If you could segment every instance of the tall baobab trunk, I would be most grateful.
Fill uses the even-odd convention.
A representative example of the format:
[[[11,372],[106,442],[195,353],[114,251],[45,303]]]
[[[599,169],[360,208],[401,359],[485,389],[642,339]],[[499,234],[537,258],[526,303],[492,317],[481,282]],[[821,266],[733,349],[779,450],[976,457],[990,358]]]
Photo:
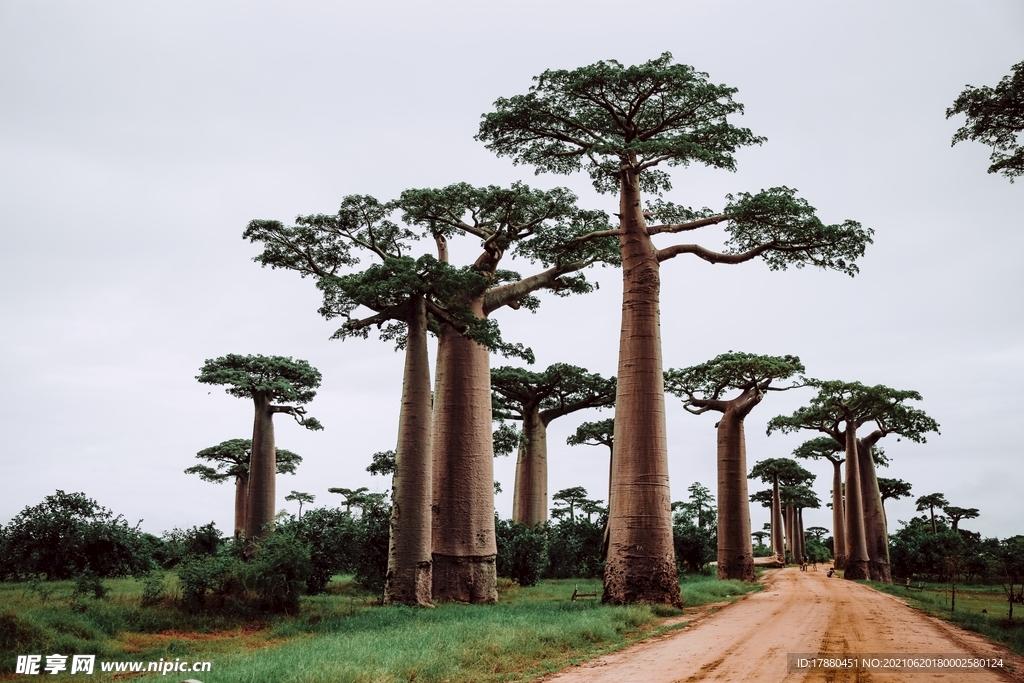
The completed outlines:
[[[534,406],[523,414],[523,436],[518,453],[513,501],[512,521],[535,526],[542,523],[548,519],[547,497],[547,465],[546,424],[540,415],[539,407]]]
[[[430,377],[427,344],[427,319],[424,299],[417,297],[410,302],[402,399],[396,453],[396,468],[394,472],[388,562],[383,603],[430,607],[432,587],[431,575],[432,411]]]
[[[659,263],[642,215],[638,172],[623,161],[621,175],[620,213],[623,295],[614,432],[615,446],[609,516],[609,551],[605,570],[603,601],[614,604],[649,603],[682,606],[674,554],[668,467],[659,306],[660,284]]]
[[[803,508],[799,506],[796,510],[796,537],[799,550],[798,560],[802,561],[806,556],[806,540],[802,515]]]
[[[755,580],[750,523],[744,429],[743,419],[747,413],[726,409],[718,425],[718,535],[717,561],[719,579]]]
[[[846,487],[847,557],[844,577],[848,579],[869,579],[870,575],[862,492],[860,460],[857,451],[856,426],[851,422],[847,422],[845,440],[846,446]]]
[[[784,525],[781,502],[778,476],[775,475],[773,481],[772,515],[771,518],[771,539],[773,552],[780,561],[785,561],[785,550]]]
[[[496,546],[494,515],[492,421],[488,351],[485,347],[467,338],[448,325],[442,325],[438,347],[433,434],[433,469],[432,577],[434,600],[451,600],[474,603],[491,603],[497,601]],[[470,303],[477,316],[483,317],[481,300]]]
[[[270,396],[265,394],[256,394],[254,398],[255,412],[246,509],[245,535],[251,552],[253,543],[268,535],[274,518],[275,497],[276,455],[273,420],[273,413]]]
[[[833,501],[833,536],[834,566],[838,569],[845,569],[846,559],[846,535],[845,506],[842,486],[841,459],[831,460],[834,468],[833,481]]]
[[[785,522],[786,544],[791,562],[798,562],[796,536],[796,518],[795,507],[792,505],[785,505]]]
[[[245,534],[248,487],[248,476],[236,475],[235,480],[234,530],[234,535],[236,542],[241,540]]]
[[[869,573],[871,580],[878,581],[891,582],[890,559],[884,514],[872,456],[871,455],[872,446],[877,440],[870,436],[858,441],[858,454],[861,479],[860,491],[864,512],[865,535],[869,564]]]

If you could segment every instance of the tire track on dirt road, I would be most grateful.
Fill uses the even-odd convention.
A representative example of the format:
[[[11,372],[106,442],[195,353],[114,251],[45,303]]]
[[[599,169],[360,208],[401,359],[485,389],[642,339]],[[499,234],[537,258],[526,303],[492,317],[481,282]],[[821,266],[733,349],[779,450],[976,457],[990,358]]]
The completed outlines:
[[[920,613],[898,599],[852,582],[826,577],[823,572],[803,572],[792,568],[772,571],[767,575],[765,591],[748,595],[683,630],[661,636],[543,678],[544,683],[688,683],[719,681],[762,683],[871,683],[1002,683],[1006,681],[1024,681],[1024,660],[985,640]],[[968,654],[981,657],[1000,656],[1017,670],[946,673],[873,673],[862,671],[818,672],[787,672],[787,653],[854,654]]]

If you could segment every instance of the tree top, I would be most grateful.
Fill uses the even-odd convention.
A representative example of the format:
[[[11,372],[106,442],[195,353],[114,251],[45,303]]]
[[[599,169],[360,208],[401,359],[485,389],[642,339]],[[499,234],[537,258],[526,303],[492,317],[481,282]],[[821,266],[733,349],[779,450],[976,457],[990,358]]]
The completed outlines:
[[[895,500],[909,496],[911,492],[912,486],[910,483],[903,480],[883,477],[878,477],[877,481],[880,493],[880,496],[883,501],[891,499]]]
[[[550,420],[581,409],[607,407],[615,404],[615,378],[605,378],[596,373],[589,373],[585,368],[563,363],[555,363],[541,372],[533,372],[520,368],[507,366],[491,369],[491,384],[494,402],[499,418],[510,419],[521,419],[526,411],[536,407],[540,410],[542,419]]]
[[[770,458],[758,462],[752,468],[748,478],[761,480],[766,483],[772,483],[777,475],[781,485],[795,485],[807,482],[813,482],[817,477],[790,458]]]
[[[737,89],[711,83],[706,75],[686,65],[673,63],[672,55],[668,52],[641,65],[627,67],[612,59],[571,70],[549,70],[536,77],[528,93],[494,101],[495,111],[483,115],[477,139],[499,156],[508,156],[517,164],[530,164],[540,172],[567,174],[585,169],[598,192],[617,193],[621,168],[626,164],[638,171],[664,164],[670,166],[696,163],[734,171],[735,153],[740,147],[762,143],[765,139],[753,135],[749,129],[733,126],[728,120],[729,115],[742,113],[743,106],[731,99]],[[657,192],[671,188],[668,175],[660,170],[640,175],[643,190]]]
[[[305,360],[294,360],[290,357],[274,356],[229,354],[218,358],[206,360],[196,379],[201,383],[216,385],[227,385],[226,393],[239,398],[253,398],[261,395],[277,401],[285,401],[301,405],[309,402],[314,398],[321,381],[321,374]]]
[[[704,412],[698,403],[721,400],[726,390],[755,391],[760,395],[769,390],[782,390],[800,386],[800,382],[784,387],[771,387],[772,382],[787,379],[806,370],[797,356],[768,356],[730,351],[702,364],[683,369],[670,369],[665,372],[665,391],[687,400],[687,409],[693,412]]]
[[[778,416],[769,421],[767,432],[779,431],[786,433],[807,429],[824,432],[838,441],[843,441],[844,425],[852,424],[854,428],[869,422],[876,423],[878,437],[894,433],[916,443],[926,443],[925,433],[939,431],[938,423],[921,410],[904,404],[907,400],[920,401],[922,396],[914,390],[898,390],[882,385],[867,386],[857,382],[809,380],[808,385],[818,388],[818,394],[812,398],[808,405],[797,410],[790,416]]]

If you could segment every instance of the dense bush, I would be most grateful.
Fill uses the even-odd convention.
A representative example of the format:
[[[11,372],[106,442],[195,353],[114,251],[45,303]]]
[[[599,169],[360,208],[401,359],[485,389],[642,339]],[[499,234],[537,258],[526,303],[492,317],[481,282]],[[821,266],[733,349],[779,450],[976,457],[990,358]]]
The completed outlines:
[[[513,579],[521,586],[535,586],[548,567],[548,525],[544,524],[536,528],[506,520],[496,519],[496,533],[498,550],[496,568],[499,576]]]
[[[605,525],[604,521],[592,522],[581,518],[576,520],[564,519],[549,527],[548,536],[548,568],[545,574],[546,578],[588,578],[602,576],[604,567],[604,535]]]
[[[192,527],[188,529],[175,528],[163,534],[153,554],[155,560],[165,568],[172,568],[186,558],[216,555],[224,540],[221,533],[212,521],[206,525]]]
[[[308,547],[303,541],[284,531],[276,531],[261,541],[247,560],[233,542],[217,554],[188,555],[177,567],[182,596],[182,606],[189,612],[243,612],[250,611],[295,614],[298,610],[300,597],[305,591],[307,581],[313,570]]]
[[[151,547],[137,527],[130,526],[122,515],[115,515],[82,493],[69,493],[59,490],[47,497],[39,505],[27,507],[0,530],[0,580],[17,580],[44,576],[49,580],[69,579],[90,571],[101,577],[112,577],[143,573],[152,566]]]
[[[709,524],[700,527],[691,520],[680,515],[676,515],[673,527],[673,537],[677,566],[681,573],[685,567],[693,572],[703,572],[711,562],[717,558],[717,526]]]
[[[360,548],[358,539],[362,520],[339,508],[320,508],[308,511],[302,518],[297,519],[293,518],[278,525],[278,529],[289,533],[306,544],[311,555],[312,569],[306,585],[306,592],[310,594],[322,593],[334,573],[354,573]]]
[[[356,520],[356,529],[354,544],[358,550],[354,554],[352,565],[356,583],[367,590],[382,595],[386,576],[387,568],[390,532],[390,506],[382,503],[367,505]]]

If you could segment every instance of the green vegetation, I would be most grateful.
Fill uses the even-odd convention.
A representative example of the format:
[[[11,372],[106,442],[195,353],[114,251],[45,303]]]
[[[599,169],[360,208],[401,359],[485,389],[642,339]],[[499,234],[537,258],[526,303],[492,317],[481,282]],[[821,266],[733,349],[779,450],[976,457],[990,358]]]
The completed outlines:
[[[156,661],[162,657],[213,661],[212,671],[201,678],[206,683],[245,680],[274,681],[506,681],[530,679],[685,624],[660,625],[662,618],[680,615],[681,611],[665,606],[603,606],[595,599],[569,601],[575,586],[583,593],[600,591],[600,580],[547,580],[527,589],[503,580],[498,606],[483,606],[447,603],[430,610],[377,606],[379,596],[362,591],[351,577],[336,576],[327,587],[327,594],[303,598],[300,616],[262,616],[260,621],[214,614],[187,614],[177,608],[182,588],[173,575],[164,576],[166,595],[151,606],[141,606],[146,584],[138,579],[104,580],[108,595],[102,600],[75,594],[75,581],[0,583],[0,671],[13,672],[14,655],[29,653],[97,654],[97,661]],[[758,589],[759,585],[695,575],[681,580],[681,590],[687,608],[721,602]],[[111,680],[97,665],[96,681]]]
[[[1024,655],[1024,622],[1017,618],[1012,624],[1007,620],[1007,600],[1002,585],[958,585],[956,589],[956,610],[951,612],[952,598],[949,583],[926,583],[913,585],[923,585],[923,591],[909,590],[902,585],[861,581],[871,588],[903,598],[911,606],[968,630],[981,634],[992,640],[1003,644],[1016,653]]]

